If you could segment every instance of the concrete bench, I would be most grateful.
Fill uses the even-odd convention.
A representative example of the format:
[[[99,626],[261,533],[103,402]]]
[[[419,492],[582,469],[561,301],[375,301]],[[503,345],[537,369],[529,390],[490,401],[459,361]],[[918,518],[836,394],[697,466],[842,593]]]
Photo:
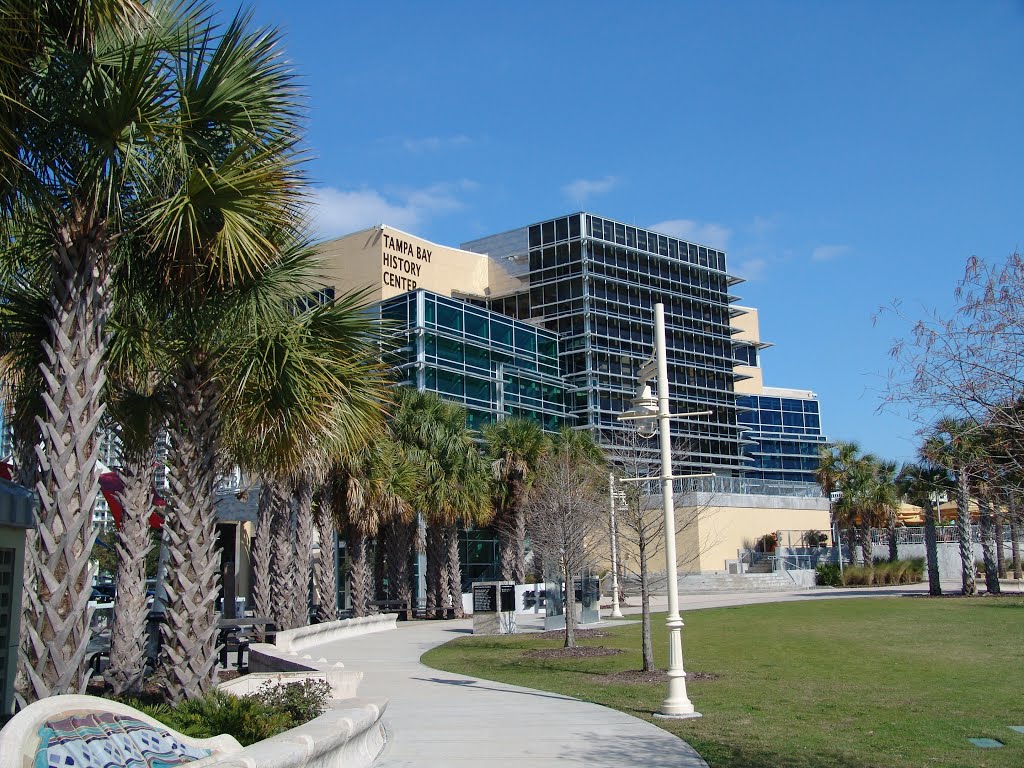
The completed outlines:
[[[195,739],[181,734],[130,706],[119,702],[91,696],[65,695],[52,697],[33,703],[14,716],[0,732],[0,768],[19,768],[45,766],[52,768],[88,768],[110,766],[121,768],[160,768],[194,763],[199,766],[242,751],[241,745],[230,735],[222,735],[208,739]]]
[[[126,704],[93,696],[55,696],[33,704],[21,711],[0,732],[0,768],[177,768],[351,768],[369,768],[383,748],[387,737],[381,720],[387,702],[352,699],[331,702],[331,706],[322,716],[276,736],[244,748],[231,736],[223,735],[208,739],[196,739],[181,735]]]

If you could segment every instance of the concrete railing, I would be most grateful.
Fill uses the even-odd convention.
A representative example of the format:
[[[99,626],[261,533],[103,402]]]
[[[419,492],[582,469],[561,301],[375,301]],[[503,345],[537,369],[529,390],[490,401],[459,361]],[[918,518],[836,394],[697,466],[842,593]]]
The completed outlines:
[[[275,646],[280,650],[286,652],[296,652],[307,649],[311,646],[366,634],[396,629],[396,621],[399,614],[388,613],[341,620],[281,631],[276,634]]]

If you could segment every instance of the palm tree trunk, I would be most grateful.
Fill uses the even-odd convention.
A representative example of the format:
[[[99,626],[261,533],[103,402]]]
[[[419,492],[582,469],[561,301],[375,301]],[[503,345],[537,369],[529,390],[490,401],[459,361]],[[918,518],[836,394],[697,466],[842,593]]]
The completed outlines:
[[[368,542],[366,538],[354,531],[350,535],[348,541],[350,552],[349,589],[353,617],[365,617],[369,612],[369,586],[370,582],[368,556]]]
[[[298,481],[294,490],[296,522],[295,527],[295,554],[293,572],[292,602],[294,609],[292,620],[292,627],[308,626],[309,622],[309,613],[311,569],[311,560],[310,553],[312,548],[314,523],[312,510],[313,488],[310,478],[304,474]]]
[[[152,454],[146,453],[130,461],[125,460],[119,474],[123,483],[123,489],[119,494],[122,511],[121,524],[118,530],[116,545],[117,559],[116,596],[111,634],[110,663],[104,677],[115,697],[138,692],[141,688],[146,662],[147,625],[148,613],[146,586],[146,559],[153,546],[149,522],[153,508]]]
[[[201,365],[187,364],[177,384],[169,433],[168,470],[170,485],[167,520],[165,528],[169,549],[169,562],[166,577],[167,603],[163,627],[164,641],[158,667],[166,697],[173,702],[200,696],[211,690],[217,680],[217,620],[216,603],[219,593],[220,554],[217,545],[214,497],[218,466],[218,447],[221,431],[216,388]]]
[[[924,533],[929,585],[929,593],[933,596],[938,596],[942,594],[940,582],[938,559],[936,521],[938,513],[937,504],[926,503],[925,508]]]
[[[38,464],[35,447],[39,440],[37,425],[33,419],[29,426],[24,423],[29,420],[12,418],[15,466],[14,471],[14,481],[28,488],[35,488],[38,480]],[[30,528],[25,530],[25,554],[23,568],[22,606],[25,614],[42,612],[42,608],[38,604],[38,590],[36,584],[36,575],[33,565],[34,560],[29,554],[38,546],[36,528]],[[30,700],[29,672],[26,653],[20,652],[18,656],[18,661],[14,684],[15,697],[21,707],[25,706]],[[27,649],[29,634],[29,622],[24,620],[20,622],[18,649]]]
[[[271,528],[271,545],[272,551],[270,577],[271,606],[270,615],[279,629],[285,630],[293,628],[292,581],[294,562],[294,522],[289,494],[279,483],[275,483],[272,509]]]
[[[518,498],[514,511],[515,539],[515,553],[514,568],[511,579],[517,584],[524,584],[526,579],[525,564],[526,513],[524,500]]]
[[[500,580],[515,580],[517,554],[516,549],[516,523],[513,511],[507,508],[498,509],[495,518],[494,527],[498,534],[500,566]]]
[[[985,570],[986,588],[989,594],[999,594],[1000,590],[998,575],[998,567],[994,550],[993,533],[993,520],[991,504],[987,496],[978,495],[980,532]]]
[[[435,525],[427,527],[427,616],[433,615],[437,618],[445,618],[448,594],[448,576],[446,546],[443,529]]]
[[[43,344],[43,414],[38,420],[42,440],[38,450],[38,533],[25,557],[32,559],[31,569],[36,579],[36,593],[25,607],[26,642],[21,647],[23,667],[27,676],[26,702],[65,693],[85,693],[90,674],[84,660],[91,636],[89,603],[92,574],[89,562],[96,535],[91,519],[99,485],[97,429],[104,410],[101,400],[105,379],[106,323],[109,310],[108,242],[102,223],[76,220],[74,233],[63,230],[53,252],[50,306],[46,322],[49,333]]]
[[[261,480],[258,504],[257,519],[253,538],[251,558],[252,562],[252,607],[256,617],[271,617],[272,605],[271,575],[272,569],[272,532],[275,488],[273,479],[265,475]],[[263,633],[260,629],[259,634],[262,639]]]
[[[898,543],[897,518],[894,510],[887,515],[887,530],[889,557],[889,562],[894,562],[899,559],[898,548]]]
[[[956,529],[960,553],[962,573],[962,594],[969,596],[977,594],[977,587],[975,579],[975,567],[973,555],[973,548],[969,502],[968,478],[965,470],[961,468],[957,473],[957,510]]]
[[[852,565],[855,561],[856,553],[857,545],[856,547],[857,535],[856,529],[852,524],[846,529],[847,547],[849,554],[849,560]]]
[[[862,513],[862,521],[860,525],[860,537],[861,555],[864,566],[868,572],[867,584],[873,584],[874,573],[873,543],[871,537],[871,528],[870,521],[864,513]]]
[[[640,569],[640,577],[642,617],[642,671],[647,672],[654,671],[653,649],[651,627],[650,594],[650,579],[646,537],[642,533],[638,541],[638,553]]]
[[[314,578],[317,595],[317,609],[316,618],[320,623],[338,620],[337,604],[337,574],[335,560],[334,533],[333,529],[328,523],[327,515],[322,511],[317,515],[316,526],[316,531],[319,544],[319,555],[314,566]]]
[[[463,607],[461,586],[462,582],[461,567],[459,549],[459,535],[457,526],[451,526],[446,529],[445,534],[447,545],[447,563],[450,605],[455,619],[465,618],[465,613]]]
[[[415,529],[415,521],[408,522],[397,520],[385,527],[378,538],[378,543],[384,545],[388,574],[388,580],[391,587],[394,599],[411,608],[412,587],[411,583],[410,558],[413,548]]]
[[[373,538],[373,567],[371,576],[370,593],[372,600],[387,600],[391,599],[387,593],[387,589],[385,585],[387,572],[384,548],[380,540],[380,536],[378,535]]]

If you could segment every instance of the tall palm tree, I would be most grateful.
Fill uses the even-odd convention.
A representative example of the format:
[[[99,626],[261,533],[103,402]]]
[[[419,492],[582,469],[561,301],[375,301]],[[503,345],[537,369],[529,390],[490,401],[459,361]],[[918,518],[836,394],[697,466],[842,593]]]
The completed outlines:
[[[971,528],[970,501],[971,471],[977,457],[977,446],[972,440],[974,424],[966,420],[944,417],[936,422],[921,449],[922,455],[929,461],[945,468],[954,474],[956,483],[957,513],[956,528],[961,561],[962,591],[963,595],[973,595],[977,593]]]
[[[521,583],[525,581],[526,496],[536,470],[548,451],[549,443],[538,422],[525,418],[507,418],[485,426],[482,431],[491,463],[494,483],[493,500],[495,515],[494,526],[498,531],[501,574],[502,579]]]
[[[837,529],[846,524],[851,533],[848,537],[851,559],[853,555],[852,520],[839,520],[836,512],[847,509],[842,505],[836,505],[832,500],[832,493],[842,490],[847,480],[850,468],[860,454],[859,444],[851,441],[838,441],[835,443],[820,447],[818,467],[815,472],[816,479],[824,494],[829,500],[833,523]],[[842,544],[836,541],[838,560],[842,560]]]
[[[924,535],[930,594],[934,596],[942,595],[938,559],[937,534],[936,528],[939,514],[938,494],[950,488],[949,472],[945,469],[924,460],[921,463],[904,464],[896,481],[901,494],[907,501],[924,509]]]
[[[900,502],[900,495],[896,480],[898,465],[893,461],[879,460],[874,463],[874,477],[869,500],[871,515],[872,525],[880,527],[884,524],[888,530],[889,538],[889,557],[890,561],[898,560],[898,550],[896,526],[897,514]]]
[[[359,460],[341,465],[335,472],[335,488],[334,497],[337,501],[334,513],[337,524],[347,537],[351,561],[350,568],[350,592],[353,615],[359,617],[369,614],[373,580],[368,556],[370,542],[387,523],[399,519],[408,519],[411,512],[410,498],[414,497],[418,480],[415,466],[404,460],[401,446],[390,440],[377,440]]]
[[[489,469],[466,423],[466,411],[464,407],[443,400],[435,394],[404,390],[394,420],[394,429],[409,458],[418,468],[421,478],[415,506],[427,520],[427,612],[444,617],[450,609],[457,618],[463,615],[461,596],[461,565],[459,555],[458,525],[484,525],[490,520]]]
[[[90,554],[96,536],[90,522],[98,486],[96,433],[101,419],[111,281],[122,252],[114,246],[132,212],[153,202],[151,182],[159,137],[175,122],[174,74],[168,63],[180,54],[187,29],[203,22],[201,8],[165,4],[56,2],[20,16],[30,5],[20,1],[4,8],[17,41],[0,66],[6,81],[0,131],[3,158],[0,203],[7,213],[4,236],[18,243],[40,234],[47,241],[47,304],[42,319],[47,328],[43,351],[40,428],[42,440],[37,488],[40,496],[39,535],[29,553],[39,592],[27,605],[22,663],[30,684],[29,701],[56,693],[83,692],[88,679],[84,659],[89,639]]]

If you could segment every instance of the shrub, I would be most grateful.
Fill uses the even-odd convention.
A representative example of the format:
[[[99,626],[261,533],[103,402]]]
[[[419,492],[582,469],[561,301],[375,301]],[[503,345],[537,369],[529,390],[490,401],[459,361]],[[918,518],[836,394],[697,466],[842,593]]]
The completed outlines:
[[[184,701],[175,706],[127,698],[121,700],[175,730],[194,738],[208,738],[224,733],[232,735],[244,746],[269,738],[319,716],[326,710],[331,691],[329,684],[323,680],[308,680],[283,684],[266,683],[257,693],[241,697],[214,690],[200,698]]]
[[[331,693],[331,686],[326,680],[314,679],[307,679],[302,681],[275,684],[267,682],[253,696],[266,707],[287,713],[295,724],[301,724],[317,717],[325,712]]]
[[[828,586],[837,587],[842,585],[838,563],[819,563],[816,568],[816,584],[819,586]]]
[[[777,545],[777,537],[775,533],[769,533],[760,537],[755,544],[756,551],[765,553],[769,553],[774,551]]]
[[[809,548],[824,548],[827,544],[828,538],[827,534],[817,530],[812,529],[804,532],[802,536],[803,545]]]
[[[844,570],[842,576],[842,582],[844,586],[859,586],[865,584],[867,572],[863,566],[849,565]]]

